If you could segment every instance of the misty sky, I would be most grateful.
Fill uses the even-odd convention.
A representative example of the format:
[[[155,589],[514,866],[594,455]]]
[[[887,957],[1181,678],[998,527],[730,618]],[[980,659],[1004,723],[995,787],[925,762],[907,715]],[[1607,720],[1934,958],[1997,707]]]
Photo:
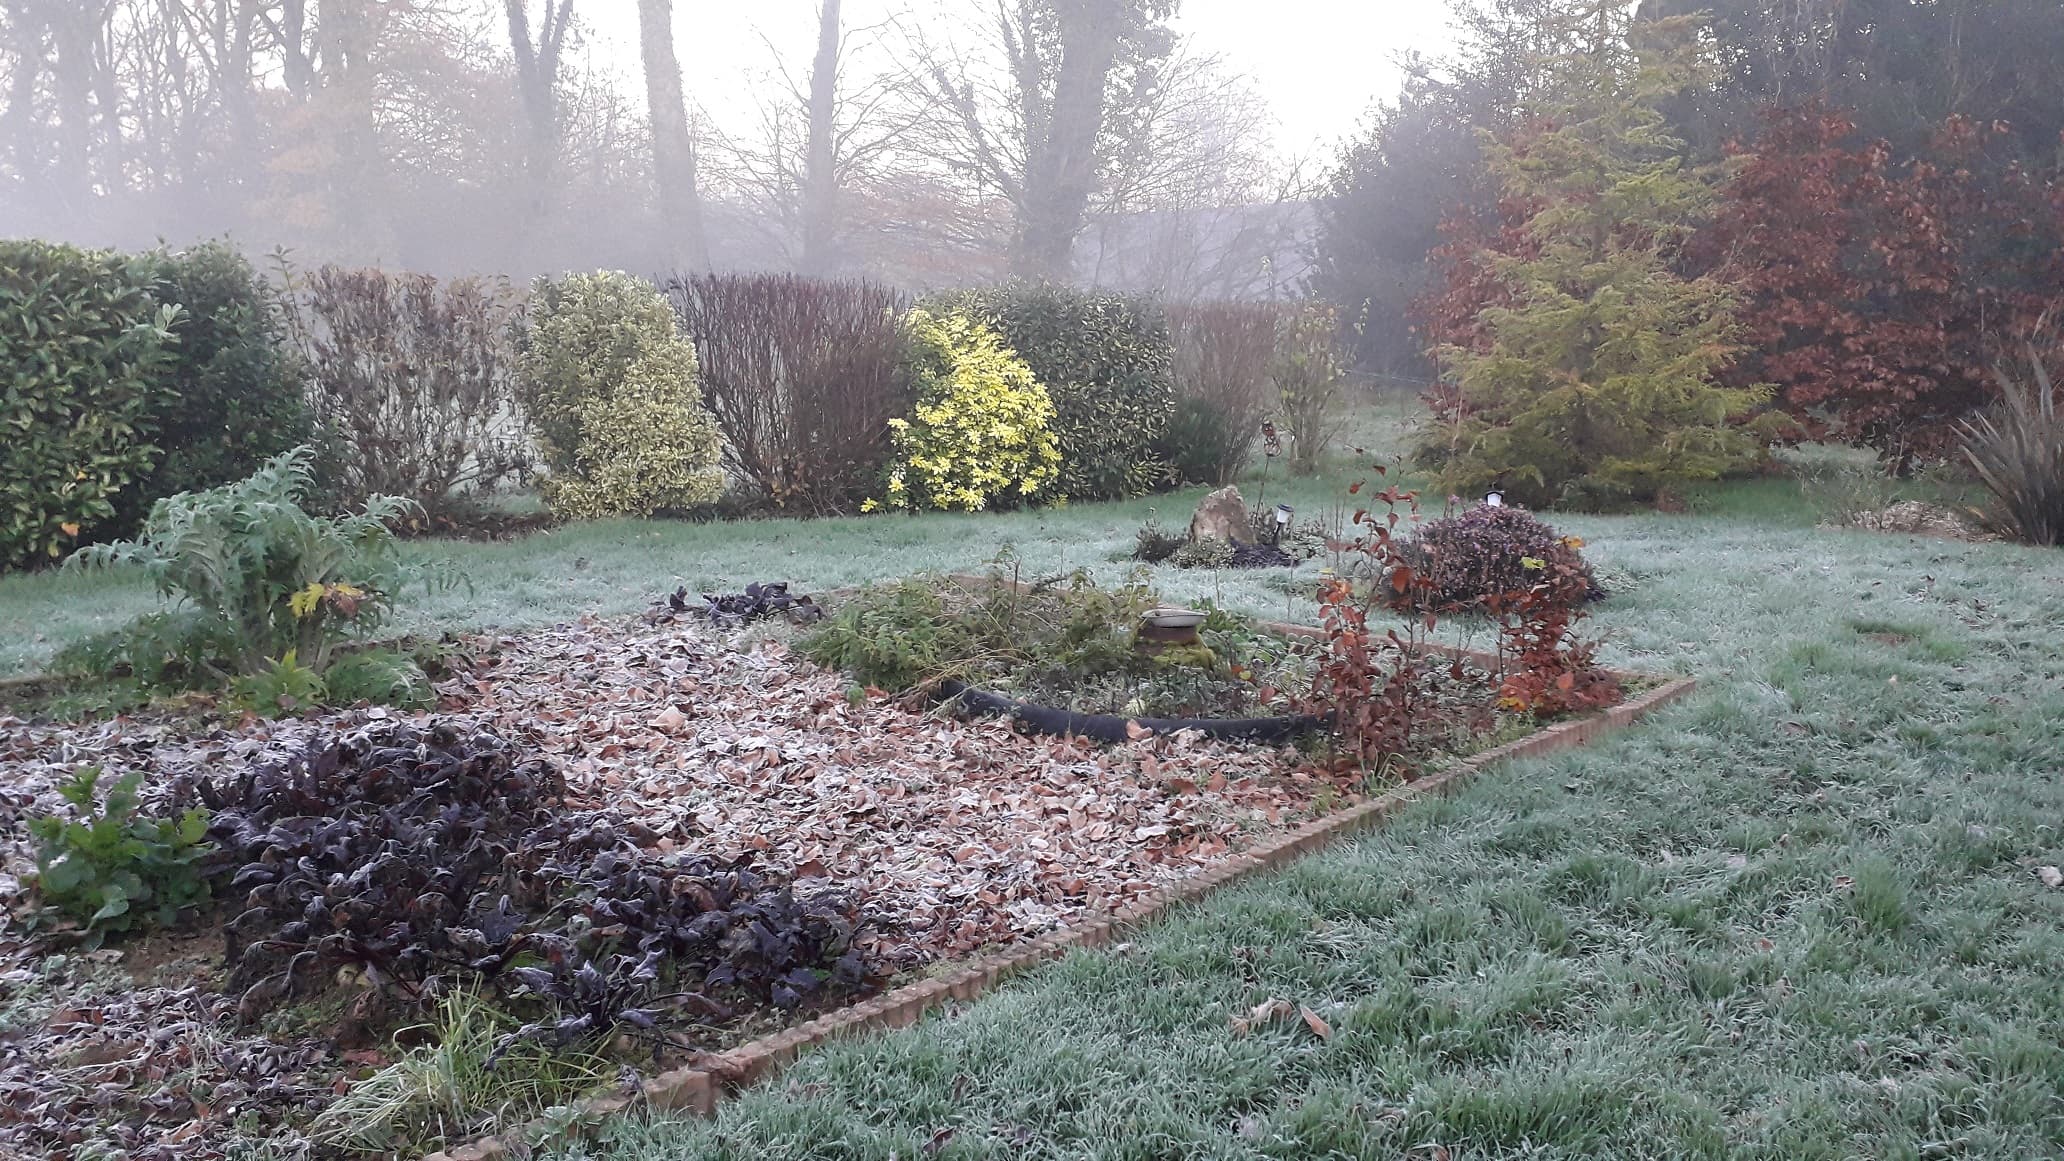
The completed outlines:
[[[1251,77],[1281,123],[1280,147],[1292,154],[1329,146],[1352,130],[1371,100],[1394,93],[1400,80],[1392,62],[1400,50],[1437,51],[1448,44],[1447,5],[1441,0],[1183,0],[1176,26],[1203,51],[1222,57],[1232,71]],[[751,107],[745,95],[774,63],[765,39],[779,47],[799,76],[806,72],[815,37],[816,0],[675,0],[679,50],[690,98],[719,121],[732,123]],[[589,0],[575,7],[597,33],[591,48],[600,63],[628,78],[639,79],[635,0]],[[845,18],[849,28],[871,24],[896,13],[944,29],[948,12],[980,12],[990,7],[979,0],[846,0]]]

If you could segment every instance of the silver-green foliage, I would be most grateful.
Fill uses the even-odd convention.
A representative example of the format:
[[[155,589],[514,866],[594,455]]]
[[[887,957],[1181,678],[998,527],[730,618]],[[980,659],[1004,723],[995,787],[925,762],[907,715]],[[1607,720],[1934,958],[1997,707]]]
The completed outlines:
[[[576,518],[623,515],[649,516],[656,511],[691,507],[714,500],[722,491],[719,433],[700,396],[694,346],[679,334],[671,306],[651,284],[622,273],[604,272],[538,280],[519,341],[519,391],[552,476],[545,482],[545,497],[556,512]]]
[[[184,602],[197,621],[197,631],[223,644],[234,673],[259,674],[292,650],[301,664],[322,672],[336,643],[347,635],[371,633],[385,620],[399,591],[422,572],[402,559],[390,525],[415,510],[413,502],[390,496],[371,496],[362,512],[328,517],[312,515],[305,506],[313,490],[313,450],[304,446],[273,458],[247,480],[206,491],[182,494],[157,502],[137,539],[91,546],[72,555],[67,568],[134,567],[149,579],[162,597]]]

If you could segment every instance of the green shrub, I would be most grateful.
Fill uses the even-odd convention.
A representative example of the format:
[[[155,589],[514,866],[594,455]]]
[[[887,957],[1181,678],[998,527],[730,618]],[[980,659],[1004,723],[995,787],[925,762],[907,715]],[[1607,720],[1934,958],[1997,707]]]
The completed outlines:
[[[1272,371],[1278,348],[1278,332],[1286,312],[1280,304],[1252,302],[1209,302],[1180,305],[1169,311],[1175,357],[1174,382],[1180,398],[1164,437],[1165,456],[1180,482],[1221,486],[1235,482],[1247,463],[1261,423],[1274,409]]]
[[[133,772],[116,781],[100,801],[100,769],[84,768],[58,789],[80,817],[49,816],[29,821],[29,829],[37,844],[34,884],[44,908],[58,912],[96,932],[127,931],[151,922],[170,925],[181,911],[205,902],[210,890],[198,864],[206,851],[207,815],[197,808],[171,819],[149,818],[139,812],[137,791],[142,776]]]
[[[210,242],[182,251],[161,251],[144,256],[155,275],[158,300],[178,305],[180,313],[172,329],[176,339],[150,393],[144,425],[167,454],[116,499],[117,515],[99,531],[115,536],[134,535],[156,500],[182,492],[203,490],[246,478],[271,457],[308,441],[313,428],[300,361],[287,351],[278,295],[239,252],[226,243]]]
[[[236,642],[224,633],[222,624],[191,607],[147,614],[65,646],[50,660],[49,673],[82,683],[126,676],[148,689],[194,688],[216,682],[216,667],[222,659],[235,656]]]
[[[367,649],[337,656],[324,676],[323,700],[333,705],[348,706],[363,703],[410,708],[428,708],[435,704],[435,696],[428,676],[415,658],[393,650]]]
[[[1282,313],[1272,373],[1277,393],[1277,405],[1291,440],[1290,468],[1296,475],[1316,475],[1324,448],[1339,434],[1348,393],[1340,317],[1334,307],[1319,303],[1307,303]]]
[[[317,518],[304,508],[313,486],[313,450],[305,447],[274,457],[248,480],[203,492],[182,494],[157,503],[136,540],[87,547],[68,560],[67,567],[135,566],[168,598],[181,599],[195,620],[191,631],[226,648],[224,662],[235,674],[269,673],[290,651],[318,674],[326,670],[331,650],[345,635],[376,632],[401,588],[422,573],[402,560],[390,524],[408,514],[415,505],[394,497],[374,496],[361,513]]]
[[[231,681],[229,702],[235,707],[268,716],[305,710],[319,706],[329,699],[329,690],[323,674],[299,661],[297,649],[288,649],[281,657],[265,663],[256,671],[238,676]]]
[[[650,515],[656,511],[686,509],[714,501],[723,492],[719,433],[697,389],[694,347],[678,333],[673,309],[653,286],[625,274],[609,272],[540,280],[534,288],[528,319],[518,334],[520,394],[551,472],[544,494],[555,512],[572,517]]]
[[[1041,284],[1016,284],[944,296],[931,310],[935,314],[965,313],[995,329],[1047,390],[1055,409],[1053,425],[1062,458],[1058,491],[1069,499],[1108,499],[1144,494],[1167,485],[1174,475],[1162,456],[1161,441],[1176,400],[1173,379],[1174,353],[1167,322],[1159,308],[1142,299]]]
[[[6,386],[0,393],[0,569],[56,561],[86,528],[116,515],[115,497],[151,470],[158,454],[148,435],[152,393],[167,360],[179,311],[153,298],[154,271],[148,259],[32,241],[0,241],[0,371]]]
[[[1060,457],[1051,427],[1055,408],[1024,362],[1016,357],[989,328],[961,314],[937,317],[919,308],[907,316],[906,375],[915,387],[916,402],[912,418],[890,420],[895,455],[887,486],[887,506],[906,509],[972,511],[1012,506],[1042,498],[1057,476]]]

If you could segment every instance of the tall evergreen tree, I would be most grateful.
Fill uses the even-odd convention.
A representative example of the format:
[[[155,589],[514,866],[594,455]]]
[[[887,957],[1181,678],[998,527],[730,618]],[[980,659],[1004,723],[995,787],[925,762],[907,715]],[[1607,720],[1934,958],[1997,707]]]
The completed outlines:
[[[1689,165],[1659,105],[1695,79],[1695,26],[1682,20],[1635,26],[1626,6],[1609,0],[1581,0],[1565,5],[1560,17],[1587,31],[1588,47],[1554,60],[1555,93],[1533,107],[1527,126],[1486,146],[1486,165],[1517,225],[1471,257],[1490,277],[1471,282],[1482,303],[1462,338],[1443,350],[1449,383],[1421,449],[1451,490],[1468,493],[1496,485],[1523,502],[1593,505],[1652,499],[1672,488],[1747,468],[1760,456],[1759,441],[1736,421],[1766,400],[1767,390],[1722,387],[1715,378],[1736,351],[1733,290],[1718,276],[1686,277],[1678,260],[1686,241],[1713,213],[1715,178]]]

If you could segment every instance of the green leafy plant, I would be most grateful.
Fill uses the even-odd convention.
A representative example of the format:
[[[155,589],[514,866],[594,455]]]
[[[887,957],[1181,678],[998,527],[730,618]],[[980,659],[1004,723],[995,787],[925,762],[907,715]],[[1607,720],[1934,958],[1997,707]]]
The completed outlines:
[[[383,622],[403,585],[425,574],[401,558],[390,524],[416,508],[409,500],[373,496],[360,514],[314,517],[303,507],[313,488],[313,450],[305,447],[274,457],[247,480],[203,492],[180,495],[158,502],[137,539],[87,547],[66,560],[67,567],[94,568],[129,567],[139,570],[167,598],[183,601],[195,634],[226,649],[228,672],[249,675],[265,672],[290,651],[318,674],[327,669],[333,647],[347,635],[371,633]]]
[[[656,288],[629,275],[604,271],[536,282],[527,318],[518,330],[519,391],[551,473],[543,491],[554,512],[576,518],[652,514],[657,511],[692,509],[722,495],[721,439],[696,382],[697,364],[694,346],[678,333],[674,311]]]
[[[0,569],[59,560],[87,528],[116,514],[114,499],[158,461],[158,450],[149,439],[153,392],[167,360],[179,311],[154,299],[155,272],[144,258],[31,241],[0,241],[0,366],[7,376],[0,397]]]
[[[919,308],[907,316],[906,374],[915,386],[916,402],[910,418],[890,420],[894,452],[883,502],[867,506],[908,509],[973,511],[1024,504],[1044,497],[1059,474],[1060,454],[1051,426],[1055,412],[1046,390],[1035,381],[1031,371],[989,328],[963,315],[936,316]]]
[[[210,889],[198,863],[210,848],[205,839],[208,822],[206,812],[196,807],[174,818],[152,818],[141,813],[137,797],[142,775],[130,772],[101,793],[102,770],[88,766],[58,788],[78,817],[48,816],[30,821],[29,830],[37,845],[34,885],[43,905],[97,933],[128,931],[148,923],[170,925],[182,911],[207,901]]]
[[[1168,485],[1173,473],[1162,457],[1161,441],[1175,403],[1173,346],[1163,311],[1143,298],[1083,291],[1049,284],[1018,283],[955,293],[925,305],[935,315],[965,314],[995,330],[1045,388],[1056,408],[1052,424],[1062,458],[1057,492],[1068,499],[1105,499],[1144,494]]]
[[[361,702],[405,708],[429,708],[436,700],[428,675],[415,658],[393,650],[367,649],[346,653],[336,658],[322,678],[325,687],[324,700],[335,705],[353,705]]]
[[[2031,544],[2049,546],[2064,544],[2064,413],[2060,413],[2055,387],[2039,355],[2030,350],[2031,378],[2025,385],[2002,369],[1997,372],[2002,399],[1992,414],[1980,416],[1961,425],[1965,456],[1997,503],[1990,521],[1999,531]]]
[[[319,705],[329,697],[329,690],[323,674],[299,662],[296,650],[290,649],[280,658],[272,661],[258,671],[233,678],[231,685],[231,703],[241,708],[268,715],[304,710]]]

